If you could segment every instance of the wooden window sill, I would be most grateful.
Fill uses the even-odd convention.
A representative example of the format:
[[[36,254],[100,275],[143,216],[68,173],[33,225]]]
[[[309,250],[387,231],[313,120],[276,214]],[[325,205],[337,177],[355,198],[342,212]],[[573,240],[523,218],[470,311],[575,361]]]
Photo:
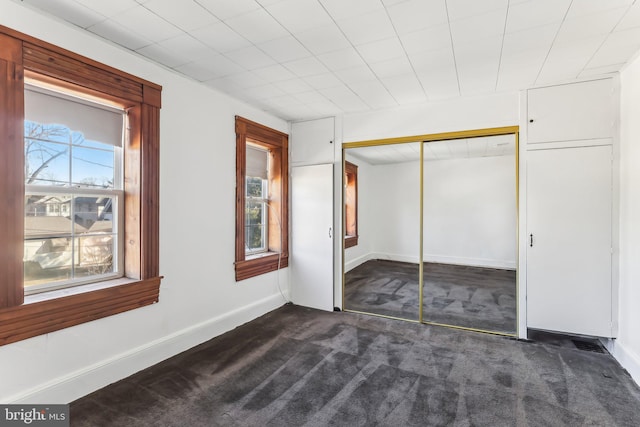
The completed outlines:
[[[284,254],[279,260],[279,253],[272,253],[272,254],[256,256],[235,263],[236,281],[240,281],[266,273],[280,269],[288,267],[288,255]]]
[[[345,236],[344,245],[345,249],[348,248],[355,246],[358,244],[358,236]]]
[[[161,276],[149,279],[139,280],[121,278],[26,296],[24,304],[0,310],[0,346],[91,321],[137,308],[152,304],[158,301]]]

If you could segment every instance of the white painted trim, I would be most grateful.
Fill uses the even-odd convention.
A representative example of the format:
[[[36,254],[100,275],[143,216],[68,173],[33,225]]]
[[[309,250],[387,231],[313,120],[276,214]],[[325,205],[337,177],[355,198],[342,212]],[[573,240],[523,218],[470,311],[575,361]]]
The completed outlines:
[[[516,270],[516,262],[512,261],[500,260],[478,259],[473,258],[455,257],[440,255],[434,255],[424,254],[424,261],[427,262],[480,267],[512,270]],[[349,261],[345,265],[345,273],[369,260],[378,259],[412,263],[418,263],[419,257],[413,256],[375,252],[371,252]]]
[[[636,354],[625,346],[619,341],[615,339],[609,339],[607,340],[601,340],[607,349],[620,364],[623,368],[627,370],[636,384],[640,385],[640,355]]]
[[[516,270],[516,263],[515,261],[474,258],[457,257],[441,255],[424,254],[423,258],[425,262],[449,264],[467,266],[501,269],[512,270]]]
[[[222,334],[282,306],[284,302],[280,294],[276,294],[259,301],[173,333],[94,364],[3,399],[7,403],[57,403],[66,404],[112,383],[124,378]]]

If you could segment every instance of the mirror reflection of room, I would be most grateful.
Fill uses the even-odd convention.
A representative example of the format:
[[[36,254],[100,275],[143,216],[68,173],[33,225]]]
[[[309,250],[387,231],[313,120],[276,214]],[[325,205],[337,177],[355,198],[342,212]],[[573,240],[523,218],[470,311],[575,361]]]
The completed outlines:
[[[420,142],[367,147],[350,148],[345,150],[346,167],[345,209],[347,234],[349,234],[349,223],[353,224],[354,203],[357,199],[357,244],[351,244],[349,236],[345,238],[345,274],[344,307],[349,310],[417,321],[419,317],[419,275],[420,161]],[[357,172],[357,197],[348,186],[355,178],[349,176],[349,170]]]
[[[423,321],[510,334],[516,334],[516,258],[517,227],[515,134],[424,143],[423,226],[423,281],[424,291]]]
[[[515,134],[424,142],[423,189],[423,264],[422,321],[507,334],[515,334],[517,325],[516,299],[517,229]],[[344,308],[348,310],[417,321],[420,314],[420,142],[345,149],[345,265]]]

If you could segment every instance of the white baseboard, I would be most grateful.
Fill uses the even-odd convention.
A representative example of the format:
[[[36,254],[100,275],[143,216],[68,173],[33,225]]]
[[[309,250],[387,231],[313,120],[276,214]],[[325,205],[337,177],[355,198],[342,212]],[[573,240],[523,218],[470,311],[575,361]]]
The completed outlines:
[[[501,269],[512,270],[516,270],[516,261],[498,260],[493,259],[471,258],[447,256],[438,255],[424,254],[424,261],[427,262],[449,264],[469,266]]]
[[[70,402],[155,364],[244,324],[283,305],[284,301],[280,293],[176,332],[118,355],[78,370],[72,373],[47,382],[7,398],[4,402],[9,403],[35,404],[44,402],[65,404]]]
[[[458,257],[424,254],[424,261],[427,262],[449,264],[480,267],[501,269],[512,270],[516,270],[516,263],[509,261]],[[419,257],[397,254],[372,252],[354,259],[345,263],[345,273],[369,260],[378,259],[412,263],[418,263]]]
[[[610,339],[603,342],[607,349],[621,365],[621,366],[627,370],[635,382],[640,386],[640,356],[632,351],[615,339]]]

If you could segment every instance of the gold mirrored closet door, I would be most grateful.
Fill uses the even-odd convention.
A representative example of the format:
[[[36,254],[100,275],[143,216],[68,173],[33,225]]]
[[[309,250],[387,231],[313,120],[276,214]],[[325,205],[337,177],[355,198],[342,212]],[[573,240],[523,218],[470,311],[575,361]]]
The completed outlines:
[[[518,210],[518,127],[504,127],[347,143],[343,144],[344,197],[343,308],[348,311],[513,336],[517,335],[518,302],[517,272],[518,248],[517,224]]]
[[[421,142],[348,147],[344,149],[344,203],[345,233],[343,306],[345,310],[419,322],[420,298],[420,156]]]
[[[516,292],[517,238],[517,173],[516,160],[517,134],[510,134],[431,141],[425,142],[423,148],[423,277],[422,322],[433,323],[509,335],[517,333]]]

